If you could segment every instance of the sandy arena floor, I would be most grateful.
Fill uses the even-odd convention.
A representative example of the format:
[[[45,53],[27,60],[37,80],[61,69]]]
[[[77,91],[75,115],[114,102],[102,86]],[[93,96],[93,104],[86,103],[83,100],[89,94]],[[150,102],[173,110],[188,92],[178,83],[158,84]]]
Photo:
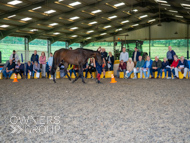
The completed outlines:
[[[27,80],[23,79],[16,83],[12,83],[12,80],[0,80],[0,142],[16,142],[20,143],[24,142],[31,143],[47,142],[56,143],[65,143],[69,142],[74,143],[78,142],[85,143],[145,143],[190,143],[190,80],[164,80],[160,79],[146,80],[133,80],[115,79],[119,82],[115,84],[110,84],[110,79],[101,80],[104,84],[96,84],[95,80],[87,79],[87,84],[83,84],[80,78],[74,85],[66,79],[59,79],[55,85],[52,80],[44,79],[36,79]]]

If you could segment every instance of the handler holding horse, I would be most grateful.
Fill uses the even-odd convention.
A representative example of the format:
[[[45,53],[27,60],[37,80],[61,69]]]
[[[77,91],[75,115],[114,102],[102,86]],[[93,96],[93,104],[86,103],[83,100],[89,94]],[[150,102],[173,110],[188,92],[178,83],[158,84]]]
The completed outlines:
[[[97,61],[99,65],[102,65],[102,61],[100,52],[86,49],[80,48],[73,50],[63,49],[63,48],[56,51],[55,52],[53,58],[53,66],[52,64],[51,74],[53,75],[53,79],[54,83],[56,83],[55,78],[55,73],[58,66],[63,59],[64,65],[64,72],[66,76],[67,74],[68,79],[71,80],[70,76],[68,75],[67,70],[68,64],[78,65],[79,67],[79,76],[75,78],[73,81],[73,83],[78,80],[79,77],[83,78],[82,79],[82,82],[85,83],[83,75],[83,66],[89,58],[94,57],[96,61]]]

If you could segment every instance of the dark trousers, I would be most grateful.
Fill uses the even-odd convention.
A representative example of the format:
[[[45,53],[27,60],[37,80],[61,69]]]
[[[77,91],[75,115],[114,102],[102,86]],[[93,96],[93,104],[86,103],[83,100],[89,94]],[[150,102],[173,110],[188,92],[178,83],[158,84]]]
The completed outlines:
[[[159,77],[160,69],[160,68],[156,69],[150,69],[151,76],[153,77],[153,73],[157,71],[158,71],[157,76],[158,77]]]
[[[16,69],[15,72],[18,76],[18,72],[22,78],[22,74],[25,72],[19,69]]]
[[[97,70],[93,67],[91,67],[87,69],[86,72],[85,78],[87,78],[87,73],[90,72],[92,78],[92,72],[95,72]]]
[[[169,64],[171,65],[173,61],[172,59],[168,59]]]

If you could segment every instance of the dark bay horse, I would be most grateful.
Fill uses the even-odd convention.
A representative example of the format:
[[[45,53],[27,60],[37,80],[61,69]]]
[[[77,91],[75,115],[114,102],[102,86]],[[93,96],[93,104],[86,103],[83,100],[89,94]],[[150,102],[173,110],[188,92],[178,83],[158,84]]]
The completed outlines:
[[[55,77],[55,73],[57,68],[61,61],[65,62],[64,63],[64,72],[66,76],[67,74],[68,79],[71,80],[70,76],[68,75],[67,70],[69,64],[78,65],[79,67],[79,76],[74,79],[73,82],[75,82],[80,77],[82,78],[82,82],[85,83],[83,75],[83,65],[86,64],[88,59],[92,57],[94,57],[97,62],[101,65],[102,65],[102,61],[100,52],[86,49],[80,48],[73,50],[63,49],[63,48],[56,51],[55,52],[53,58],[53,63],[51,71],[51,73],[53,76],[53,80],[56,84]]]

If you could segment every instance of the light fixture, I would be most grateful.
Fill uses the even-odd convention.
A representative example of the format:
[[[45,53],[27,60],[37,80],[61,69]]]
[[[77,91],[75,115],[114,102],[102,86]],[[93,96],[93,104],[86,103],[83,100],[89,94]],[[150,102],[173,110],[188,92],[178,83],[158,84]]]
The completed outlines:
[[[148,16],[149,15],[143,15],[138,18],[144,18]]]
[[[58,23],[57,23],[53,23],[48,25],[53,26],[58,25]]]
[[[168,4],[160,4],[163,6],[171,6]]]
[[[133,26],[138,26],[140,24],[135,24],[131,26],[135,27]]]
[[[6,4],[15,5],[22,3],[22,1],[18,0],[14,0],[9,2]]]
[[[74,20],[79,18],[81,17],[75,16],[70,18],[72,20]]]
[[[170,10],[167,11],[171,12],[178,13],[178,11]]]
[[[87,33],[91,33],[95,31],[93,30],[89,30],[91,31],[87,31]]]
[[[139,10],[135,9],[132,11],[136,12]]]
[[[96,13],[102,12],[102,10],[97,10],[90,12],[93,13],[95,14]]]
[[[147,22],[152,22],[156,20],[154,19],[150,20]]]
[[[190,4],[181,4],[181,6],[183,6],[190,7]]]
[[[70,29],[74,30],[79,28],[77,27],[73,27],[71,28]]]
[[[56,12],[56,10],[47,10],[49,11],[45,11],[44,13],[49,14]]]
[[[91,39],[91,37],[87,37],[86,39]]]
[[[58,32],[52,34],[56,35],[61,34]]]
[[[112,26],[110,25],[106,26],[103,28],[110,28]]]
[[[96,24],[98,22],[94,21],[89,23],[90,24],[93,25],[91,24]]]
[[[99,34],[102,35],[106,35],[108,33],[101,33],[103,34]]]
[[[129,22],[129,20],[126,20],[121,22],[122,24],[125,23]]]
[[[0,27],[4,28],[9,27],[9,25],[1,25]]]
[[[27,17],[25,18],[20,19],[23,21],[28,21],[32,19],[33,18]]]
[[[110,19],[116,18],[118,16],[115,15],[113,16],[107,17]]]
[[[63,0],[58,0],[58,2],[65,1]]]
[[[10,15],[12,16],[8,16],[7,18],[11,18],[17,16],[15,15]]]
[[[123,29],[121,28],[117,29],[114,31],[121,31]]]
[[[34,32],[39,30],[37,29],[33,29],[31,30],[30,31]]]
[[[183,18],[183,16],[177,15],[174,16],[176,17]]]
[[[77,2],[79,1],[68,4],[71,6],[75,6],[81,4],[81,2]]]
[[[77,35],[73,35],[72,37],[77,37]]]
[[[40,6],[32,9],[33,11],[39,9],[43,7]]]
[[[167,1],[161,0],[155,0],[155,2],[160,3],[167,3]]]
[[[127,33],[126,36],[129,36]]]
[[[126,4],[123,2],[116,4],[113,6],[118,7]]]
[[[178,34],[177,30],[174,34]]]

